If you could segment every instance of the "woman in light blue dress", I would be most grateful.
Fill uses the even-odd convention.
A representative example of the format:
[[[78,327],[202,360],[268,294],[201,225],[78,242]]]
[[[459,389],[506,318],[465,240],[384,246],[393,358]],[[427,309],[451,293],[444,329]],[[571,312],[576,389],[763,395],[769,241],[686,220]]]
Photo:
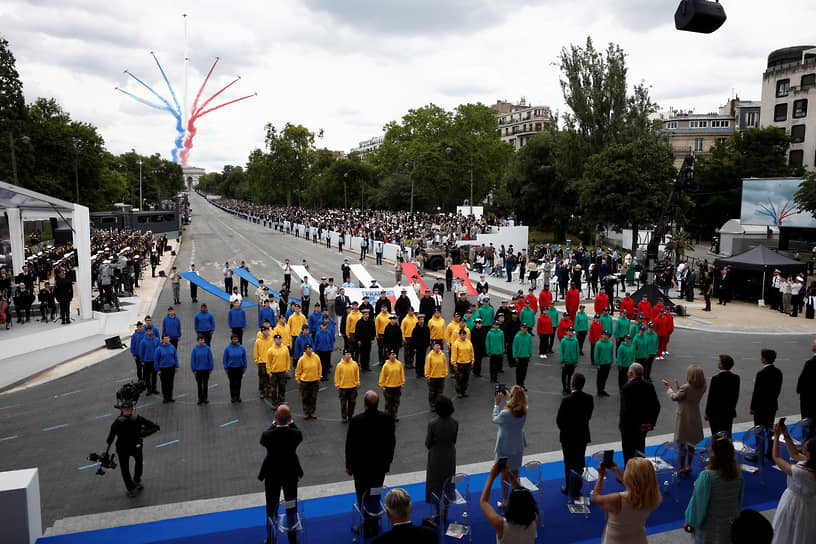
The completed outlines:
[[[527,444],[524,432],[527,412],[527,395],[521,386],[515,385],[508,393],[496,393],[492,422],[498,425],[498,429],[495,450],[495,457],[497,461],[504,456],[508,459],[507,465],[510,471],[517,477],[521,466],[523,453]],[[507,502],[507,496],[510,485],[507,479],[506,473],[502,472],[503,503]],[[504,409],[500,409],[500,403],[503,398],[508,399]]]

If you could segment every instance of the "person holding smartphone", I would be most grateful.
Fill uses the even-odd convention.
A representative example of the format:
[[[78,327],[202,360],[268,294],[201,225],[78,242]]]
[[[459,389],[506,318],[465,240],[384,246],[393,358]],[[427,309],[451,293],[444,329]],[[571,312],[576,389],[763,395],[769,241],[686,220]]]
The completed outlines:
[[[502,466],[498,460],[491,469],[480,498],[480,507],[485,518],[496,532],[497,542],[528,543],[532,544],[537,536],[537,525],[538,519],[536,502],[531,492],[527,489],[522,487],[516,475],[506,466]],[[502,480],[509,479],[513,488],[507,501],[504,516],[499,515],[489,502],[491,489],[495,478],[500,475]]]
[[[495,393],[492,422],[498,426],[495,450],[495,460],[506,457],[508,470],[516,477],[521,466],[523,453],[527,443],[524,431],[527,413],[527,395],[521,386],[516,385],[508,392],[499,392]],[[509,479],[505,470],[501,475],[503,504],[507,503],[508,486],[503,484]],[[506,404],[504,409],[500,409],[500,402],[506,398]]]

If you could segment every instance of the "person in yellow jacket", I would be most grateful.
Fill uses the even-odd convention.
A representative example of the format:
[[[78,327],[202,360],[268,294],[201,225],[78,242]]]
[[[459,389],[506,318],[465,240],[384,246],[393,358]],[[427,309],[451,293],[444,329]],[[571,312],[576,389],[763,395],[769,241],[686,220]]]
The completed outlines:
[[[294,313],[290,315],[287,324],[291,341],[290,346],[294,346],[297,336],[300,335],[304,325],[308,325],[308,320],[301,312],[300,305],[296,304],[294,308]]]
[[[352,354],[350,350],[345,350],[343,357],[335,366],[334,383],[339,395],[342,421],[345,423],[353,416],[355,407],[358,389],[360,384],[359,371],[359,366],[352,358]]]
[[[451,362],[455,373],[457,398],[468,397],[467,389],[474,360],[474,351],[471,341],[468,339],[466,330],[462,329],[459,332],[459,339],[454,342],[451,351]]]
[[[414,352],[411,343],[411,339],[413,332],[418,320],[412,307],[409,306],[408,313],[403,319],[402,323],[400,325],[403,339],[404,351],[406,362],[405,368],[414,368]]]
[[[351,311],[346,318],[346,336],[348,339],[348,344],[354,348],[357,346],[356,333],[356,325],[362,317],[362,313],[359,311],[357,302],[352,302],[352,307]]]
[[[433,317],[428,321],[428,325],[431,343],[438,342],[442,342],[446,340],[445,332],[446,330],[446,325],[444,320],[441,316],[441,311],[437,308],[434,312]]]
[[[380,312],[375,319],[375,328],[378,350],[378,360],[381,365],[385,364],[386,356],[383,339],[383,335],[386,327],[389,323],[390,317],[390,311],[386,305],[382,305]]]
[[[320,380],[322,376],[322,366],[320,358],[314,353],[311,343],[305,345],[304,353],[298,361],[295,371],[295,378],[299,385],[299,390],[301,395],[304,413],[304,419],[316,419],[315,413]]]
[[[282,344],[291,350],[292,346],[292,339],[291,339],[288,326],[287,326],[285,317],[281,315],[278,319],[277,324],[272,330],[270,334],[274,337],[276,335],[280,335],[282,339]]]
[[[397,358],[397,351],[392,349],[389,353],[389,357],[381,369],[378,385],[382,388],[385,402],[385,411],[391,414],[395,421],[399,421],[398,412],[401,396],[402,388],[405,383],[405,375],[403,365]]]
[[[461,316],[457,313],[455,313],[451,322],[446,326],[445,340],[448,346],[449,354],[450,354],[454,343],[458,338],[458,334],[460,326],[460,322],[462,321]]]
[[[273,345],[267,350],[266,357],[266,367],[269,374],[271,389],[271,402],[275,408],[285,402],[286,385],[288,378],[290,367],[290,359],[289,348],[282,343],[283,337],[279,334],[275,334],[273,338]]]
[[[438,396],[444,392],[444,384],[445,378],[448,374],[448,362],[447,358],[441,349],[442,345],[440,340],[432,343],[432,351],[428,353],[425,363],[425,375],[428,383],[429,395],[429,402],[431,411],[436,411],[436,403]]]
[[[253,350],[253,357],[257,367],[260,399],[271,398],[271,390],[268,371],[266,366],[267,360],[266,356],[269,349],[274,344],[274,340],[271,334],[268,326],[263,326],[261,330],[256,338]]]

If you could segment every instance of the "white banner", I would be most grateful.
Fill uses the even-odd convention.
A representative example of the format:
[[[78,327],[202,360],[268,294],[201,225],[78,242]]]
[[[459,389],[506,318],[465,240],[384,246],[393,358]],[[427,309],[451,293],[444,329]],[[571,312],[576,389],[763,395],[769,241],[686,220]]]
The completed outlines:
[[[344,289],[346,296],[348,296],[352,302],[356,302],[361,303],[364,296],[368,296],[369,301],[373,307],[380,296],[383,289],[386,291],[386,295],[392,303],[392,309],[397,299],[401,294],[402,290],[405,289],[407,295],[415,312],[419,310],[419,300],[411,286],[395,286],[393,287],[387,287],[376,289],[350,288]]]

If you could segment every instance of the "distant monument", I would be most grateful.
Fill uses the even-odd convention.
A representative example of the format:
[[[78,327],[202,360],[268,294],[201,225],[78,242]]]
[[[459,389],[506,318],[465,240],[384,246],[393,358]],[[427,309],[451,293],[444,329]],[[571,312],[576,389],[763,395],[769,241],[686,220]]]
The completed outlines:
[[[199,178],[206,173],[205,169],[196,167],[182,167],[183,175],[186,187],[191,190],[197,186],[199,182]]]

